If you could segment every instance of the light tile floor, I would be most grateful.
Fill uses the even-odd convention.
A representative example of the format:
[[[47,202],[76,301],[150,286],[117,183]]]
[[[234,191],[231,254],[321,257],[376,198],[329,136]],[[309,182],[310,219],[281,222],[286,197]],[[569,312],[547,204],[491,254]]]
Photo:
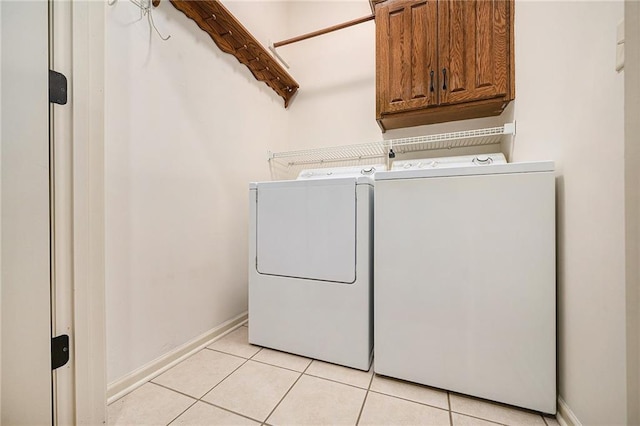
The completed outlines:
[[[242,326],[110,405],[108,411],[109,425],[382,425],[441,425],[458,426],[525,425],[558,426],[556,419],[502,405],[384,377],[373,374],[373,369],[365,372],[247,344],[247,326]]]

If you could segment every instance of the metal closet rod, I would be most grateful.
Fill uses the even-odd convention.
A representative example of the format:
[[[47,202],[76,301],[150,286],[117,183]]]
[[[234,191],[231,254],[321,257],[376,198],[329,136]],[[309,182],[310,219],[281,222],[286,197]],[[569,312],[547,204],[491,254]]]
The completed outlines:
[[[329,33],[338,30],[363,23],[375,19],[375,14],[370,14],[370,15],[356,19],[312,32],[296,37],[277,42],[272,45],[276,48],[286,45],[294,43],[311,38]]]

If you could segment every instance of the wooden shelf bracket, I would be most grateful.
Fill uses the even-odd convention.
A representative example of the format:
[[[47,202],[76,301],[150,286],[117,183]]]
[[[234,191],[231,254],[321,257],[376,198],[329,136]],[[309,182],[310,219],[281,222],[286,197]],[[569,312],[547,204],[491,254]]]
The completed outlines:
[[[208,34],[222,51],[232,55],[248,68],[256,79],[265,83],[284,99],[284,107],[288,106],[299,88],[298,84],[237,19],[223,6],[219,0],[170,0],[174,7],[196,22],[199,27]]]

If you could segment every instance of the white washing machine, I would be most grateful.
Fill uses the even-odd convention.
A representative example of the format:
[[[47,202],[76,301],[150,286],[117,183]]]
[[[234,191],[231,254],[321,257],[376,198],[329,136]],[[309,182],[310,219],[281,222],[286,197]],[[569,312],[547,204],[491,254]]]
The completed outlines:
[[[436,159],[396,162],[393,170],[375,174],[375,288],[374,292],[375,368],[376,373],[551,414],[556,412],[555,182],[552,162],[506,163],[500,154],[444,160]]]
[[[373,173],[384,166],[358,167],[308,170],[302,172],[297,180],[265,182],[250,185],[249,266],[249,343],[363,370],[369,370],[373,347],[372,279]]]

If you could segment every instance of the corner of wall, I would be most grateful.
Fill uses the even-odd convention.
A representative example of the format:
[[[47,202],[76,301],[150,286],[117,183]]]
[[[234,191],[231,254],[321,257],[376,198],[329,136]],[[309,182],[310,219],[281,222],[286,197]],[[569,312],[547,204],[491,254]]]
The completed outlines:
[[[640,261],[640,174],[637,165],[640,160],[640,123],[637,119],[640,114],[640,2],[633,0],[626,0],[624,17],[625,21],[625,66],[624,70],[625,90],[625,233],[626,296],[627,380],[627,424],[640,424],[640,271],[639,267]]]

